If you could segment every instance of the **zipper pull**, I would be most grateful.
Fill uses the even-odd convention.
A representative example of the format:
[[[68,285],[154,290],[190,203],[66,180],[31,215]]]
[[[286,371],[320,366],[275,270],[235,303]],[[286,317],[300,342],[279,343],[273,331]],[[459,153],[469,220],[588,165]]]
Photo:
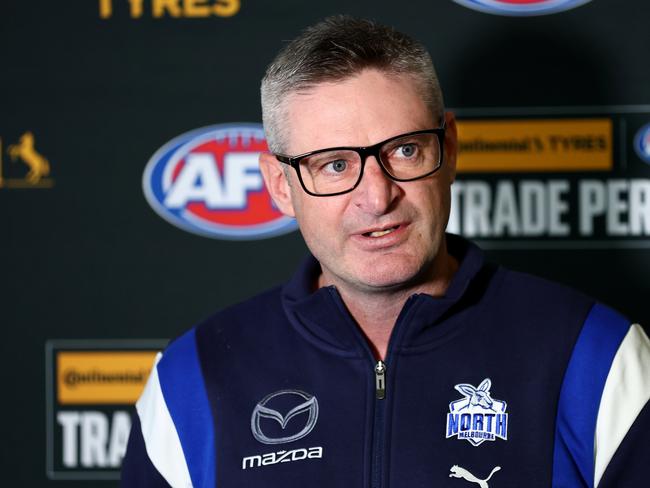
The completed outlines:
[[[381,400],[385,398],[386,390],[385,375],[386,371],[386,367],[385,363],[380,359],[375,366],[376,388],[376,398]]]

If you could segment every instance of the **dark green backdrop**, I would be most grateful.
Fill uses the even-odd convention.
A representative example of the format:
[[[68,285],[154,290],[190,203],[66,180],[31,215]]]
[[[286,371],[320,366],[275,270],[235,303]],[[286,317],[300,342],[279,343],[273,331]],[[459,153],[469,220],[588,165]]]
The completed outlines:
[[[115,486],[115,481],[50,481],[46,468],[46,453],[60,440],[46,438],[46,360],[45,347],[48,340],[155,339],[174,337],[209,313],[286,279],[306,251],[298,232],[259,241],[228,241],[201,237],[172,226],[153,211],[144,198],[141,183],[144,165],[161,145],[184,132],[212,124],[261,121],[258,92],[264,68],[285,40],[294,37],[301,28],[329,14],[346,13],[371,17],[413,35],[429,48],[438,70],[447,103],[461,117],[611,117],[614,121],[614,169],[611,174],[587,175],[603,181],[614,178],[648,180],[650,169],[631,148],[636,131],[650,120],[650,82],[648,8],[644,0],[595,0],[574,10],[540,17],[506,17],[476,12],[448,0],[394,2],[373,0],[312,2],[241,0],[237,13],[228,17],[189,18],[153,17],[151,0],[144,0],[142,17],[132,18],[128,0],[10,1],[0,3],[0,133],[4,182],[24,179],[28,167],[9,158],[8,147],[27,131],[34,132],[36,148],[51,162],[50,185],[0,186],[0,322],[4,339],[0,343],[3,373],[1,478],[6,486]],[[572,285],[619,309],[634,320],[650,325],[650,312],[646,301],[650,293],[650,228],[635,236],[610,236],[602,229],[591,239],[478,239],[492,260]],[[494,176],[463,174],[458,178],[494,182],[494,178],[549,180],[548,174]],[[100,15],[101,3],[113,3],[112,17],[103,19]],[[559,175],[577,184],[584,174]]]

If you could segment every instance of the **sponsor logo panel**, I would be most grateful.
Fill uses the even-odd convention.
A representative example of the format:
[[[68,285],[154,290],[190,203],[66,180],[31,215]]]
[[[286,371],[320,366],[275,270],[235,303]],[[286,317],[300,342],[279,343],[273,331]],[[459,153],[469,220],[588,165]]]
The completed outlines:
[[[510,16],[531,16],[551,14],[569,10],[580,6],[590,2],[592,0],[452,0],[455,2],[471,9],[486,13]]]
[[[119,479],[119,471],[130,431],[133,406],[144,387],[157,352],[166,345],[166,341],[159,340],[137,341],[104,341],[100,340],[62,341],[51,340],[46,343],[47,455],[47,476],[52,479],[73,479],[94,480]]]
[[[650,141],[647,107],[621,107],[620,112],[610,112],[607,108],[591,107],[589,116],[577,114],[570,109],[559,115],[540,117],[544,109],[522,109],[515,114],[503,117],[484,111],[460,110],[459,125],[458,177],[452,188],[452,207],[448,230],[477,240],[486,248],[579,248],[650,247],[650,167],[643,162],[644,149]],[[536,117],[530,117],[526,110],[534,110]]]
[[[60,404],[132,404],[137,400],[144,387],[156,355],[156,351],[99,351],[85,352],[61,351],[56,355],[57,383],[57,399]]]
[[[161,217],[181,229],[203,236],[221,239],[248,240],[266,238],[294,231],[297,227],[295,219],[284,216],[274,205],[264,185],[258,163],[259,154],[268,149],[261,124],[225,124],[206,127],[182,134],[162,146],[147,163],[143,176],[143,188],[147,201]]]
[[[459,147],[458,172],[498,172],[551,171],[563,172],[572,171],[596,171],[611,170],[613,165],[612,130],[612,120],[608,119],[542,120],[505,120],[485,121],[477,120],[459,121],[458,126]]]

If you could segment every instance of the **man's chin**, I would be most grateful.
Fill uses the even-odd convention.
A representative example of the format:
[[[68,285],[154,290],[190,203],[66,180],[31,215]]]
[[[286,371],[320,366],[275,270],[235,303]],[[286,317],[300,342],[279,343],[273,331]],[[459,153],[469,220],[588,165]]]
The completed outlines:
[[[368,292],[373,293],[391,292],[410,287],[416,285],[417,277],[419,275],[418,270],[412,270],[391,268],[393,269],[373,269],[366,272],[357,274],[357,283],[360,288]]]

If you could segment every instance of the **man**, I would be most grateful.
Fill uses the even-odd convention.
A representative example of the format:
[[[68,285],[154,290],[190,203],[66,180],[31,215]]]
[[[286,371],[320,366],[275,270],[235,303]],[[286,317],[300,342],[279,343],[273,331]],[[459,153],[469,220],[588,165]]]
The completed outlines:
[[[139,403],[123,468],[123,486],[187,486],[460,487],[572,487],[645,486],[650,444],[644,434],[650,426],[649,384],[650,344],[642,330],[608,308],[564,287],[486,264],[479,249],[461,238],[444,234],[450,207],[450,188],[455,176],[456,132],[454,117],[443,109],[442,97],[429,55],[421,45],[390,28],[347,17],[333,17],[308,29],[277,56],[262,82],[263,117],[271,153],[262,155],[259,163],[269,192],[282,212],[295,217],[312,254],[288,284],[219,313],[171,343],[158,360]]]

